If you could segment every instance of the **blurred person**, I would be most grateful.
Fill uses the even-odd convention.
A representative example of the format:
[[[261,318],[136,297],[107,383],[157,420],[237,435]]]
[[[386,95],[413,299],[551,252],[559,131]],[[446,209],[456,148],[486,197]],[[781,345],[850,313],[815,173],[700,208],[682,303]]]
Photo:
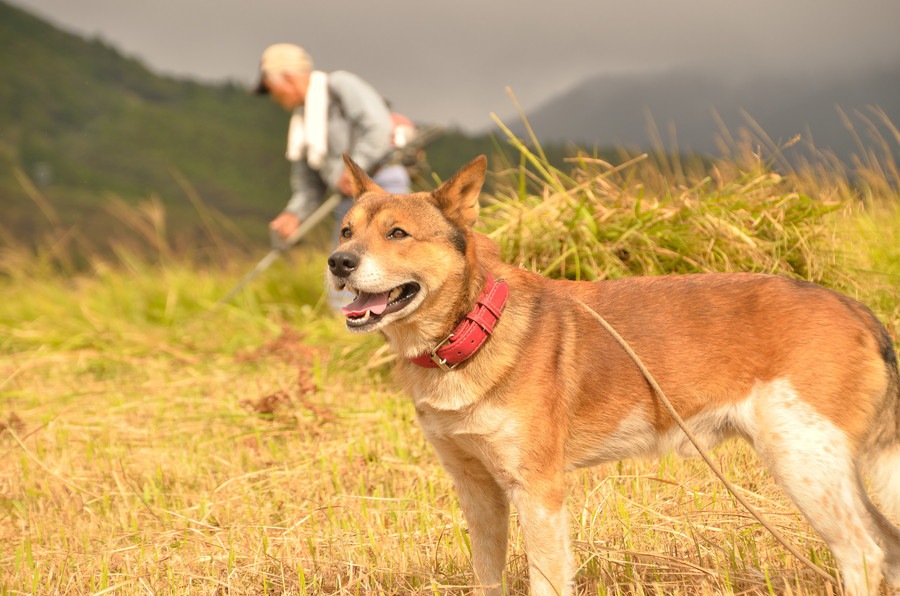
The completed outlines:
[[[350,178],[344,167],[342,153],[348,153],[353,160],[368,172],[379,186],[392,193],[408,193],[410,185],[408,173],[403,165],[379,163],[391,151],[394,128],[391,113],[383,97],[369,84],[358,76],[346,71],[323,72],[314,69],[312,59],[304,49],[294,44],[280,43],[265,48],[260,63],[260,80],[255,93],[267,94],[286,110],[291,112],[286,157],[291,163],[291,183],[292,195],[284,210],[269,225],[282,238],[288,238],[333,190],[339,192],[345,197],[336,211],[339,223],[350,204]]]
[[[255,93],[268,95],[291,114],[288,135],[286,155],[291,165],[290,183],[292,194],[284,210],[270,222],[269,228],[283,239],[287,239],[310,214],[334,191],[344,196],[334,213],[337,220],[334,238],[337,243],[341,220],[352,205],[350,179],[341,155],[346,153],[369,174],[379,186],[391,193],[407,193],[411,190],[409,174],[402,164],[381,163],[391,149],[395,128],[390,110],[384,99],[371,85],[355,74],[345,71],[324,72],[314,69],[312,58],[301,46],[287,43],[278,43],[265,48],[260,61],[260,79]],[[331,295],[332,306],[338,306],[341,296]]]

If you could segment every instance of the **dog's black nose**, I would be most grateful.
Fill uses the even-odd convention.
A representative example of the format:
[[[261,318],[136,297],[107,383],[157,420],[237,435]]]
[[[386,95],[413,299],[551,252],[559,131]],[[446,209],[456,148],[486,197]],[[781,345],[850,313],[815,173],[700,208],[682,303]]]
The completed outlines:
[[[328,260],[328,265],[332,274],[338,277],[346,277],[359,266],[359,259],[357,255],[353,253],[344,251],[339,251],[332,254]]]

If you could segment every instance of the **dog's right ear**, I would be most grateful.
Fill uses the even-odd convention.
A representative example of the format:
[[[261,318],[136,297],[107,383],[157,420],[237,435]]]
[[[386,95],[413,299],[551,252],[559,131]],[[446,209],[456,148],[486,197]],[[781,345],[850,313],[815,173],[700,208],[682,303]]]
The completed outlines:
[[[347,153],[343,153],[343,158],[345,165],[350,177],[352,188],[352,195],[355,200],[367,192],[378,192],[385,193],[385,191],[373,181],[359,165],[354,162]]]
[[[484,155],[480,155],[462,168],[452,177],[434,191],[433,196],[437,205],[449,220],[463,227],[473,227],[477,220],[479,211],[479,197],[485,178],[487,159]]]

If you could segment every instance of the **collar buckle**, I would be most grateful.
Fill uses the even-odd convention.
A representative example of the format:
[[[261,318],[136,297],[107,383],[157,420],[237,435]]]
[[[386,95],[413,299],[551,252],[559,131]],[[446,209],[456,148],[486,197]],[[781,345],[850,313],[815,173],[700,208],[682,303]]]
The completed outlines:
[[[429,358],[444,372],[448,372],[454,369],[460,363],[450,364],[448,365],[446,360],[437,355],[438,350],[450,342],[454,336],[452,332],[436,346],[432,351],[428,353]]]

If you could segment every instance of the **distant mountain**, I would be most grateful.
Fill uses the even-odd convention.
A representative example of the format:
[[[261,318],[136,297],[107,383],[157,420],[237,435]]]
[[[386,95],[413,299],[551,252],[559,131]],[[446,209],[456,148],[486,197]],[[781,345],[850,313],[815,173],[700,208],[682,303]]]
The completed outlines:
[[[900,126],[900,64],[836,75],[801,73],[791,76],[752,77],[738,81],[690,70],[648,74],[597,76],[527,112],[528,121],[542,140],[574,142],[589,147],[621,146],[646,148],[653,145],[648,124],[650,117],[668,149],[674,149],[669,131],[674,124],[678,150],[716,153],[721,128],[712,113],[716,112],[732,135],[750,122],[741,112],[748,114],[775,143],[784,143],[799,133],[808,141],[810,133],[817,149],[829,149],[844,158],[857,149],[853,136],[842,122],[837,106],[850,115],[855,110],[865,111],[871,118],[868,106],[880,106],[896,124]],[[518,134],[524,133],[524,126],[513,117],[505,121]]]
[[[231,84],[209,85],[159,76],[101,41],[84,39],[56,28],[0,0],[0,197],[4,206],[0,219],[0,233],[26,239],[47,229],[47,219],[13,173],[23,171],[57,213],[66,229],[74,228],[89,237],[103,238],[118,225],[107,209],[115,198],[133,204],[155,196],[166,207],[169,232],[176,234],[202,228],[202,221],[188,199],[194,189],[202,202],[231,216],[262,241],[267,235],[265,221],[278,212],[288,199],[288,167],[282,156],[288,116],[272,102]]]

